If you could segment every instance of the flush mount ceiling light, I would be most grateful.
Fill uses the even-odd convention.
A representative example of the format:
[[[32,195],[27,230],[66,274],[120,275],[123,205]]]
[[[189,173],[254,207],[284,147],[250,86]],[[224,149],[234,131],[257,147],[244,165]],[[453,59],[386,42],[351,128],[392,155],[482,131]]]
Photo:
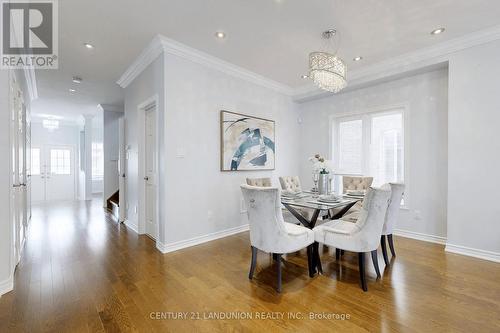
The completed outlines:
[[[51,131],[55,130],[59,128],[59,121],[54,119],[43,119],[42,122],[42,126],[50,131]]]
[[[69,92],[72,93],[76,92],[76,90],[72,88],[69,88]]]
[[[301,75],[301,78],[304,79],[306,79],[310,76],[303,74],[305,75]]]
[[[215,34],[215,36],[219,39],[223,39],[227,36],[226,35],[223,31],[217,31]]]
[[[82,80],[80,77],[76,76],[75,75],[72,79],[72,82],[79,84],[83,81]]]
[[[445,30],[445,28],[441,28],[443,27],[436,29],[430,32],[432,33],[429,34],[433,35],[437,35],[443,33]]]
[[[353,62],[354,61],[356,62],[361,60],[364,58],[360,56],[356,56],[358,57],[353,58]]]
[[[92,49],[95,47],[90,43],[87,42],[83,44],[87,49]]]
[[[325,46],[325,51],[321,51],[311,52],[309,55],[309,78],[311,78],[315,85],[324,90],[336,93],[347,87],[346,74],[347,69],[345,62],[336,55],[336,50],[333,52],[328,52],[328,45]],[[336,29],[330,29],[322,33],[322,37],[326,44],[332,44],[334,38],[337,34]]]

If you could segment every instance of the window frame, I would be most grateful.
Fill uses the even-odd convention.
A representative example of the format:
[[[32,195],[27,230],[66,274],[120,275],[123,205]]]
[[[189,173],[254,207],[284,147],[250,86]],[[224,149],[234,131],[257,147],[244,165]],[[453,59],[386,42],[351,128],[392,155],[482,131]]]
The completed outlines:
[[[48,149],[48,154],[47,158],[49,159],[49,169],[47,173],[53,176],[74,176],[74,167],[73,162],[74,164],[73,155],[73,151],[71,147],[59,146],[50,146]],[[63,160],[65,160],[64,155],[64,151],[68,151],[69,153],[68,159],[69,163],[69,165],[68,169],[69,173],[64,173],[54,172],[53,170],[54,166],[52,162],[52,151],[63,151]],[[65,170],[65,164],[63,162],[63,167]],[[59,164],[57,162],[57,168],[59,168]],[[61,158],[57,158],[58,161]]]
[[[338,176],[361,176],[369,170],[369,163],[368,152],[370,151],[371,137],[371,119],[374,115],[381,116],[401,113],[403,124],[402,128],[403,134],[403,161],[404,165],[403,172],[403,177],[405,185],[404,203],[401,207],[401,209],[409,210],[411,201],[410,198],[410,162],[410,125],[409,118],[410,110],[408,103],[388,105],[369,109],[361,109],[349,112],[340,113],[330,116],[329,122],[330,126],[329,155],[333,162],[334,168],[334,174]],[[362,128],[362,159],[361,163],[362,167],[362,174],[342,172],[346,170],[339,170],[339,135],[338,124],[342,121],[348,121],[360,119],[363,121]]]

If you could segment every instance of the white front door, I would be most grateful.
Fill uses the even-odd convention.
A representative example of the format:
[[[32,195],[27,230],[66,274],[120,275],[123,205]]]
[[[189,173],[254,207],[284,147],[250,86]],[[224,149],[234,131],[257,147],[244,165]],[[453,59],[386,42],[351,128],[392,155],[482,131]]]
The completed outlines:
[[[157,240],[157,235],[156,206],[157,175],[156,164],[157,149],[156,144],[156,125],[155,116],[156,112],[154,107],[146,110],[145,115],[145,178],[144,176],[145,184],[145,205],[146,233],[154,239]]]
[[[71,146],[46,145],[42,146],[33,146],[31,155],[32,165],[32,175],[31,179],[32,193],[32,201],[37,202],[61,200],[74,200],[75,198],[74,148]]]
[[[32,146],[31,151],[31,199],[33,203],[45,201],[45,177],[44,160],[42,160],[42,151],[41,147],[37,146]]]

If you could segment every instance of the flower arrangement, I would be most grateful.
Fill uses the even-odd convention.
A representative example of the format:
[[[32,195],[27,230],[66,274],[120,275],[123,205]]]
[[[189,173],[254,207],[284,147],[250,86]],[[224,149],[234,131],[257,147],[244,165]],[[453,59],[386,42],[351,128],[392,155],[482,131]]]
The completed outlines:
[[[315,154],[315,155],[309,158],[309,160],[313,165],[313,171],[314,173],[323,174],[328,174],[332,172],[333,172],[332,163],[331,161],[327,160],[319,154]]]

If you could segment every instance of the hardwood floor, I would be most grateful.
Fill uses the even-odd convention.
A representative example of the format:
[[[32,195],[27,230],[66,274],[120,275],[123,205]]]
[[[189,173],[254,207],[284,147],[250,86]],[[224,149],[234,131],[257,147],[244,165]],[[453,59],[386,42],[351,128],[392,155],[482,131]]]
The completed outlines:
[[[286,256],[283,271],[283,293],[275,293],[276,269],[269,255],[259,252],[254,280],[247,280],[251,255],[248,232],[165,255],[157,251],[153,241],[118,224],[100,206],[100,199],[89,203],[64,203],[35,207],[25,250],[15,276],[15,290],[0,298],[0,332],[43,332],[154,331],[175,332],[214,331],[303,332],[352,331],[417,332],[500,332],[500,264],[444,253],[443,246],[395,237],[397,257],[386,267],[379,251],[382,278],[378,281],[370,259],[366,260],[368,293],[360,289],[356,254],[346,253],[339,264],[332,250],[321,248],[324,275],[308,278],[306,250]],[[343,320],[327,318],[310,320],[310,313],[318,315],[347,314],[350,318]],[[242,319],[217,320],[204,317],[217,315],[253,316],[254,320]],[[188,319],[165,319],[179,312],[188,312]],[[276,319],[255,318],[273,315]],[[193,314],[201,319],[190,319]]]

